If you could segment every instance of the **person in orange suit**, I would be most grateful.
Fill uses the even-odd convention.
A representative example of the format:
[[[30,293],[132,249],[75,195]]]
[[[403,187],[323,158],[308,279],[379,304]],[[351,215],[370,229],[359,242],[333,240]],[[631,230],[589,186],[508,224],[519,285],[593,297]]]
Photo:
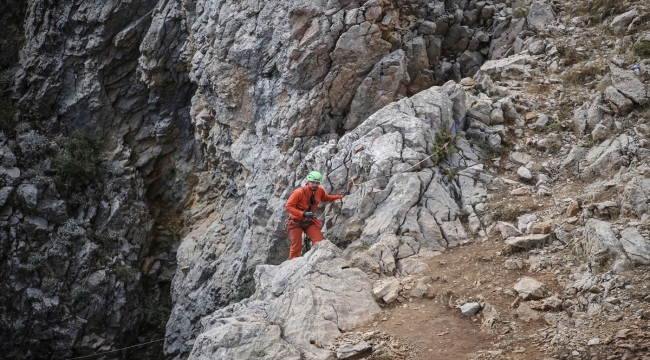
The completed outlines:
[[[295,189],[291,194],[285,205],[285,209],[289,214],[289,218],[287,222],[287,229],[291,243],[289,255],[289,260],[299,257],[302,250],[302,237],[303,231],[311,239],[312,245],[323,240],[323,236],[320,227],[321,222],[315,218],[314,214],[320,201],[330,202],[343,198],[343,195],[328,195],[320,185],[322,178],[322,174],[316,171],[311,171],[306,178],[307,183],[302,187]]]

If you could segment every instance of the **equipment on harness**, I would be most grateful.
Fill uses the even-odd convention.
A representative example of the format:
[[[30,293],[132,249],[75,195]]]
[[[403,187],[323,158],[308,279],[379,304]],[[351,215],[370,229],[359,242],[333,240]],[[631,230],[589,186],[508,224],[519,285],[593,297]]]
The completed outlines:
[[[303,217],[306,218],[313,218],[315,216],[313,212],[308,211],[304,211],[303,213]]]

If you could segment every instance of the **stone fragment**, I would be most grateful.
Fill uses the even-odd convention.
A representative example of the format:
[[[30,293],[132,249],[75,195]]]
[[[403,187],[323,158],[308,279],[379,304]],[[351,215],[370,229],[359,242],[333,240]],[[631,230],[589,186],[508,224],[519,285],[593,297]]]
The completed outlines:
[[[633,227],[629,227],[620,232],[620,241],[627,255],[633,263],[646,265],[650,264],[650,241],[639,232],[637,228]]]
[[[552,225],[552,220],[547,220],[549,221],[539,222],[533,222],[529,224],[529,230],[528,232],[532,234],[546,234],[550,233]]]
[[[511,161],[512,161],[519,164],[524,165],[528,164],[531,160],[531,156],[530,155],[519,152],[512,152],[509,157]]]
[[[480,304],[476,302],[469,302],[471,303],[466,303],[459,307],[463,315],[468,316],[472,316],[479,312],[481,308]]]
[[[533,177],[531,172],[524,166],[522,166],[518,168],[517,173],[520,178],[524,180],[532,180]]]
[[[547,295],[548,291],[547,286],[543,283],[529,277],[523,277],[516,282],[513,288],[523,300],[534,300],[543,298]]]
[[[534,248],[542,247],[549,243],[550,243],[550,234],[535,234],[516,237],[512,237],[505,240],[506,247],[505,251],[510,253],[520,251],[527,251]]]
[[[4,188],[0,189],[0,207],[3,207],[7,202],[7,201],[12,193],[14,188],[12,187],[2,187]]]
[[[580,209],[580,208],[579,204],[575,201],[571,201],[567,208],[567,212],[566,213],[567,217],[572,217],[577,215]]]
[[[648,97],[648,93],[645,86],[635,75],[632,71],[622,69],[614,64],[610,64],[610,68],[612,80],[612,85],[622,94],[636,103],[644,106],[649,101]]]
[[[513,237],[521,236],[522,234],[515,226],[505,222],[498,222],[496,226],[497,229],[504,240],[508,238]]]
[[[639,14],[635,8],[626,12],[615,17],[610,24],[611,29],[615,31],[615,32],[619,32],[625,30]]]
[[[36,186],[32,184],[22,184],[17,187],[16,194],[18,198],[25,207],[31,210],[35,209],[37,205],[38,201],[38,190]]]
[[[528,15],[526,19],[529,26],[539,31],[544,30],[546,26],[550,25],[555,20],[555,16],[552,9],[551,5],[540,1],[532,2]]]
[[[536,321],[540,319],[541,319],[542,315],[537,311],[533,310],[527,303],[523,303],[519,305],[519,307],[515,310],[515,314],[522,320],[526,322]]]
[[[348,359],[358,355],[360,355],[370,351],[372,348],[370,344],[365,341],[362,341],[354,345],[350,344],[345,344],[341,345],[337,351],[337,359]]]
[[[608,86],[604,93],[604,99],[612,105],[615,112],[621,115],[625,115],[629,113],[633,109],[634,105],[632,101],[619,92],[616,88],[612,86]]]
[[[600,269],[608,269],[610,268],[616,272],[620,272],[626,269],[629,264],[629,260],[620,242],[612,231],[609,223],[595,219],[590,219],[585,223],[584,236],[580,244],[588,259],[592,267]]]

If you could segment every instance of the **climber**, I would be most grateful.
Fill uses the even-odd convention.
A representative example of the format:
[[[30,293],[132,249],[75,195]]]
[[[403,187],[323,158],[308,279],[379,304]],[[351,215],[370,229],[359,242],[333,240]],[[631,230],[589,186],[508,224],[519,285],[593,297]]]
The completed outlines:
[[[312,171],[306,177],[306,185],[296,189],[292,192],[285,205],[285,209],[289,214],[289,218],[287,221],[287,229],[291,243],[289,256],[289,260],[299,257],[302,249],[302,236],[303,232],[311,239],[312,245],[324,239],[320,229],[321,222],[315,218],[314,214],[320,201],[330,202],[343,198],[343,195],[330,195],[326,194],[324,189],[319,186],[323,178],[322,174],[316,171]]]

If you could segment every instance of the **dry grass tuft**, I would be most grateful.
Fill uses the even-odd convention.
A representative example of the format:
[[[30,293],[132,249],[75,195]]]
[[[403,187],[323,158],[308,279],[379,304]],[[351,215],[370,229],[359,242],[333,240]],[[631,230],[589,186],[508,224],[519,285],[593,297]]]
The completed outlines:
[[[588,83],[597,79],[597,75],[601,75],[602,72],[605,72],[598,66],[594,65],[590,66],[575,68],[571,69],[563,78],[565,85],[575,86],[584,85]]]
[[[600,23],[609,17],[618,15],[630,9],[631,5],[629,1],[613,0],[585,0],[572,11],[572,16],[578,16],[583,15],[588,16],[592,23],[595,21]]]

